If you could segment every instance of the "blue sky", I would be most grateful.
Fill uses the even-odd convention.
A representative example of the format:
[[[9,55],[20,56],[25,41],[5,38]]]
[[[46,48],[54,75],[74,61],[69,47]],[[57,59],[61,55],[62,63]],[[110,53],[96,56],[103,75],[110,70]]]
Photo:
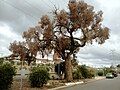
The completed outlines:
[[[18,40],[22,40],[22,32],[28,30],[28,28],[36,25],[42,15],[47,14],[50,16],[52,15],[51,13],[54,7],[54,5],[60,9],[64,9],[67,10],[67,2],[70,0],[0,0],[0,56],[2,56],[9,55],[10,53],[8,49],[10,42],[12,42],[15,40],[20,41]],[[88,45],[83,48],[81,48],[79,53],[77,54],[79,62],[83,64],[85,64],[93,66],[101,66],[115,64],[120,63],[120,47],[119,49],[120,43],[120,20],[120,4],[119,6],[120,0],[83,0],[86,2],[94,6],[95,10],[97,11],[101,10],[104,12],[103,15],[103,25],[104,25],[110,28],[110,39],[106,41],[106,43],[102,45],[99,45],[95,43],[92,45]],[[114,56],[112,56],[111,51],[112,50],[114,50]]]

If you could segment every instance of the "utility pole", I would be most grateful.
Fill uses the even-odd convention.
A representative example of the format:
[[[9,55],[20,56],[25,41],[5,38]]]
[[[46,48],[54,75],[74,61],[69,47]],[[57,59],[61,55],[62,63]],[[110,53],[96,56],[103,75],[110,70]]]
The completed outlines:
[[[111,58],[112,62],[111,65],[114,66],[116,65],[115,54],[115,49],[112,49],[110,53],[111,53]],[[114,63],[113,64],[113,62],[114,62]]]
[[[23,85],[23,79],[22,81],[23,75],[22,76],[23,71],[22,73],[23,69],[23,59],[21,62],[21,77],[20,86],[20,90],[22,90],[23,86],[22,83]]]

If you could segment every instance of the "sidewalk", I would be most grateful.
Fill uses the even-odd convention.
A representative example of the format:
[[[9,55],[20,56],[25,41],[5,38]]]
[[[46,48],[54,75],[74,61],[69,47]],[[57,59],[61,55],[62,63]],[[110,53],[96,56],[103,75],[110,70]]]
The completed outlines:
[[[65,86],[58,87],[50,89],[47,90],[57,90],[62,89],[67,87],[71,87],[79,84],[87,83],[99,80],[105,79],[105,77],[100,77],[98,76],[93,79],[86,79],[84,83],[82,80],[78,82],[75,82],[65,83]]]
[[[105,76],[98,76],[93,79],[90,79],[86,81],[89,82],[100,80],[105,79]]]

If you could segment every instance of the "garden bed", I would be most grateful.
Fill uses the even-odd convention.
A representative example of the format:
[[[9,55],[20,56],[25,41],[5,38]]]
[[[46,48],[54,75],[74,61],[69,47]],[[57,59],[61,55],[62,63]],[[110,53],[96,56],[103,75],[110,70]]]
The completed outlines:
[[[64,80],[49,80],[47,84],[45,85],[43,86],[45,87],[39,88],[32,88],[30,85],[30,84],[27,79],[23,79],[22,86],[22,90],[45,90],[57,87],[64,86],[65,85]],[[20,84],[21,80],[19,79],[14,79],[11,89],[12,90],[20,90],[21,82]]]

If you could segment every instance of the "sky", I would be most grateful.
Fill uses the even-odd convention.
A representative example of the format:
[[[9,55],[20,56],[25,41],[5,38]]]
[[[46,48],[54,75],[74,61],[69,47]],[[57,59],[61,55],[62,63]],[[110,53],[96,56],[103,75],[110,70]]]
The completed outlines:
[[[67,10],[68,7],[67,4],[69,0],[0,0],[0,56],[5,56],[10,54],[11,53],[8,48],[9,48],[10,43],[14,41],[14,40],[21,41],[22,39],[22,35],[23,31],[25,31],[29,29],[29,27],[34,27],[40,19],[41,16],[47,14],[52,17],[52,13],[51,13],[54,8],[54,4],[57,8]],[[94,7],[95,11],[103,10],[103,25],[109,27],[110,29],[110,38],[104,44],[100,45],[93,43],[93,45],[91,45],[87,44],[85,47],[81,48],[79,53],[77,54],[77,58],[80,64],[84,64],[96,67],[110,66],[111,64],[115,65],[116,64],[120,64],[120,47],[119,49],[120,43],[120,20],[120,4],[119,6],[120,0],[83,0]]]

